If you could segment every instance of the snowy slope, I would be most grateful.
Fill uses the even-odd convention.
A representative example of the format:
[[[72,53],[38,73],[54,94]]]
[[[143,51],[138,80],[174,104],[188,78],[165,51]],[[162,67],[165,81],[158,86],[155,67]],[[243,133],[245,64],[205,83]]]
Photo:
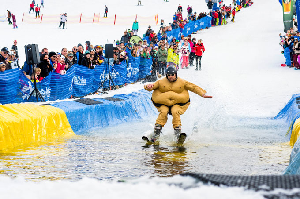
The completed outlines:
[[[203,39],[206,50],[202,60],[202,71],[195,72],[193,68],[179,71],[179,76],[199,85],[208,91],[208,94],[213,95],[213,99],[203,99],[195,95],[191,95],[192,105],[182,119],[184,124],[193,124],[195,115],[200,115],[203,120],[212,123],[218,123],[222,119],[221,126],[228,122],[225,118],[229,115],[235,117],[247,117],[262,118],[275,116],[287,102],[293,94],[300,92],[300,82],[299,78],[300,72],[289,68],[284,68],[279,65],[284,62],[284,58],[280,51],[278,33],[283,32],[282,15],[280,4],[275,0],[256,1],[251,8],[244,9],[237,14],[235,23],[230,22],[225,26],[215,27],[202,31],[194,37]],[[48,182],[36,184],[30,184],[21,180],[15,181],[5,178],[0,185],[6,198],[12,198],[19,190],[25,198],[35,198],[30,194],[37,188],[36,194],[51,198],[51,187],[55,187],[56,198],[67,198],[71,193],[59,187],[67,187],[71,190],[77,190],[83,195],[77,194],[71,198],[79,198],[83,196],[95,197],[100,186],[102,195],[106,193],[107,198],[117,198],[121,196],[129,198],[151,198],[165,194],[165,198],[181,198],[187,195],[198,199],[200,194],[208,198],[219,198],[221,194],[223,198],[259,198],[254,192],[245,192],[240,189],[229,189],[204,186],[200,189],[190,189],[186,190],[170,186],[163,186],[164,190],[153,181],[146,185],[142,183],[125,185],[96,182],[90,179],[85,179],[78,182]],[[22,52],[24,45],[31,43],[38,43],[40,48],[47,47],[51,50],[58,51],[63,47],[70,49],[75,45],[90,40],[92,44],[104,44],[120,38],[123,32],[129,26],[101,26],[97,24],[68,24],[68,30],[57,29],[58,24],[29,24],[21,23],[22,13],[28,11],[29,1],[17,0],[12,4],[10,0],[1,0],[0,14],[5,13],[6,9],[10,9],[13,13],[17,14],[19,29],[14,30],[5,23],[0,23],[1,36],[0,41],[0,46],[11,46],[14,39],[18,39],[20,52]],[[129,16],[137,14],[144,16],[159,15],[159,19],[163,19],[167,22],[171,22],[172,16],[180,2],[186,14],[186,6],[191,4],[196,12],[207,11],[205,1],[191,0],[184,1],[172,0],[167,3],[162,0],[142,0],[143,6],[137,7],[137,0],[117,0],[105,1],[88,0],[84,1],[78,0],[45,0],[45,8],[42,13],[51,15],[66,12],[70,15],[74,14],[83,13],[91,16],[95,13],[103,13],[105,3],[109,8],[109,15],[117,14],[123,16]],[[143,85],[135,85],[112,92],[113,93],[121,93],[141,89]],[[151,195],[143,195],[146,189],[158,191]],[[79,187],[90,188],[91,192],[87,192]],[[140,34],[146,30],[146,25],[141,28]],[[25,61],[24,54],[21,53],[21,60]],[[212,121],[206,119],[212,117]],[[12,189],[4,188],[8,186]],[[231,1],[225,1],[226,4]]]

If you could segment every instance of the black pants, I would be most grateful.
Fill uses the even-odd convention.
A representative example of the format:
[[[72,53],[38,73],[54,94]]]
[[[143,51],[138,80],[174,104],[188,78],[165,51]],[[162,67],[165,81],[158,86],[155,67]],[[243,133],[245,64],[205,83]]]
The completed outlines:
[[[65,24],[66,23],[61,21],[59,26],[60,28],[62,24],[63,26],[63,30],[65,26]]]
[[[195,52],[191,52],[189,56],[189,65],[192,66],[194,61],[195,56]]]
[[[199,69],[200,71],[201,67],[201,60],[202,56],[197,56],[196,54],[196,69]],[[199,64],[199,68],[198,66]],[[198,61],[199,61],[199,62],[198,63]]]
[[[166,62],[158,62],[159,68],[158,73],[164,76],[165,74],[166,66]]]
[[[12,18],[8,18],[8,23],[11,24],[12,24],[11,19]]]
[[[36,18],[39,17],[40,17],[39,12],[40,11],[36,11]]]
[[[105,12],[104,15],[104,17],[107,17],[107,12]]]

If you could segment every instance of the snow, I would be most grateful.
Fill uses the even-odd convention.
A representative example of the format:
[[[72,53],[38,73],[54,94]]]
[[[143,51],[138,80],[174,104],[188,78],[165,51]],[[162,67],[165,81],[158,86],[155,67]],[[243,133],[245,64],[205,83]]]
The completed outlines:
[[[270,143],[283,142],[283,124],[268,120],[277,114],[294,94],[300,91],[299,71],[279,66],[285,61],[281,51],[278,34],[283,32],[282,10],[277,0],[254,1],[254,5],[237,13],[235,23],[230,22],[225,26],[220,26],[201,31],[192,37],[203,40],[206,50],[202,59],[202,70],[197,72],[192,68],[185,70],[179,70],[178,75],[206,89],[213,99],[203,99],[191,93],[192,103],[188,111],[182,118],[186,132],[194,131],[192,138],[186,142],[213,145],[213,150],[203,147],[203,153],[209,154],[202,162],[208,162],[216,167],[206,165],[205,169],[210,170],[214,173],[240,173],[257,174],[251,168],[256,167],[249,154],[240,151],[250,151],[261,150],[270,151],[263,155],[266,161],[280,161],[273,158],[279,157],[276,146],[266,144],[270,139]],[[80,198],[84,197],[89,198],[157,198],[162,196],[166,198],[213,198],[262,198],[261,194],[250,191],[245,191],[241,188],[229,188],[200,185],[195,188],[186,189],[163,182],[164,178],[152,179],[136,179],[134,183],[103,182],[88,178],[83,179],[76,182],[58,181],[28,182],[21,178],[13,179],[1,176],[0,181],[0,198]],[[45,46],[51,51],[60,51],[62,47],[67,47],[69,51],[73,46],[88,40],[93,44],[105,44],[120,39],[124,30],[130,28],[133,20],[124,25],[117,26],[93,24],[68,24],[66,31],[58,28],[59,22],[46,24],[33,24],[21,23],[23,13],[28,12],[30,1],[16,0],[13,3],[9,0],[1,0],[0,15],[5,14],[7,9],[11,10],[16,15],[19,28],[15,30],[6,23],[0,23],[1,36],[0,41],[0,46],[11,46],[14,39],[18,40],[18,44],[21,63],[25,60],[24,45],[36,42],[41,50]],[[152,16],[156,14],[167,23],[171,22],[172,16],[177,9],[179,2],[183,7],[185,17],[187,5],[192,5],[195,12],[208,11],[204,1],[192,0],[183,1],[175,0],[168,2],[161,0],[142,0],[143,6],[137,6],[137,0],[113,0],[109,1],[99,0],[45,0],[45,8],[40,10],[42,15],[58,15],[65,12],[70,16],[82,13],[91,17],[96,13],[103,14],[105,4],[109,9],[108,16],[131,16],[137,14],[143,16]],[[143,84],[136,84],[111,92],[110,95],[121,93],[128,93],[142,88]],[[289,148],[283,148],[288,152],[283,153],[282,161],[288,161]],[[177,176],[181,182],[194,183],[193,179],[185,179]],[[139,36],[145,32],[147,25],[140,26]],[[237,146],[236,148],[229,147],[224,150],[226,144]],[[267,128],[266,132],[261,133],[261,128]],[[258,142],[263,142],[263,146],[256,146]],[[171,129],[170,121],[165,128]],[[244,165],[249,166],[242,172]],[[158,30],[159,26],[154,26],[154,30]],[[226,5],[232,2],[225,0]],[[174,178],[167,178],[172,182]]]

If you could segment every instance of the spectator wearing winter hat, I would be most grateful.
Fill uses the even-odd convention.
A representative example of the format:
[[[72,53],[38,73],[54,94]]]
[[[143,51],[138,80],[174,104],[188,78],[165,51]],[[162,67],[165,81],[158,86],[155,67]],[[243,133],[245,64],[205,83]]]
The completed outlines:
[[[73,64],[74,64],[73,59],[74,61],[73,57],[74,59],[74,54],[71,52],[70,51],[67,55],[66,59],[67,59],[69,63],[70,63],[68,68],[66,68],[66,70],[70,69]]]
[[[0,55],[0,62],[2,62],[6,64],[6,70],[12,69],[11,68],[11,67],[8,61],[9,61],[8,58],[8,54],[9,52],[7,47],[3,47],[1,50]]]
[[[96,45],[95,48],[95,55],[94,59],[98,62],[99,65],[103,63],[104,59],[103,54],[103,49],[100,45]]]
[[[3,47],[1,50],[0,55],[0,62],[6,63],[8,61],[6,61],[8,57],[8,52],[9,52],[7,47]]]
[[[41,69],[41,77],[45,78],[46,77],[50,74],[49,73],[53,71],[53,67],[50,63],[49,56],[48,54],[42,54],[40,58],[40,63],[36,66]]]
[[[81,63],[81,65],[86,66],[88,68],[92,69],[93,68],[92,65],[90,57],[90,51],[86,51]]]
[[[146,36],[150,36],[150,34],[152,30],[150,25],[149,24],[147,31],[146,32]]]
[[[122,42],[126,45],[129,41],[129,38],[127,30],[126,31],[125,29],[124,34],[121,38],[120,42]]]
[[[53,68],[53,71],[55,71],[57,67],[57,62],[58,58],[57,60],[57,54],[55,52],[51,51],[49,54],[50,65],[51,64]]]

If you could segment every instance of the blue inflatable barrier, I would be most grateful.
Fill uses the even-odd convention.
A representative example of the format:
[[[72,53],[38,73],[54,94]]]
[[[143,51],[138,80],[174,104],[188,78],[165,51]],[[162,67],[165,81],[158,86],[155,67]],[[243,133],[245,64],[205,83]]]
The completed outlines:
[[[300,94],[295,94],[286,105],[278,114],[274,119],[285,119],[288,124],[290,124],[289,132],[287,132],[291,135],[295,123],[298,118],[300,118]],[[294,145],[290,158],[290,163],[289,165],[284,172],[284,174],[290,175],[291,174],[300,174],[300,139],[297,139],[296,143]]]
[[[157,112],[151,101],[151,93],[144,90],[140,91],[125,95],[125,94],[116,95],[112,97],[108,98],[97,98],[91,99],[83,98],[79,100],[65,102],[65,101],[52,104],[52,106],[59,108],[65,111],[66,114],[73,131],[77,134],[82,134],[93,128],[105,127],[112,126],[126,122],[140,119],[144,119],[152,115],[157,114]],[[85,104],[87,100],[87,103],[93,103],[91,104]]]

